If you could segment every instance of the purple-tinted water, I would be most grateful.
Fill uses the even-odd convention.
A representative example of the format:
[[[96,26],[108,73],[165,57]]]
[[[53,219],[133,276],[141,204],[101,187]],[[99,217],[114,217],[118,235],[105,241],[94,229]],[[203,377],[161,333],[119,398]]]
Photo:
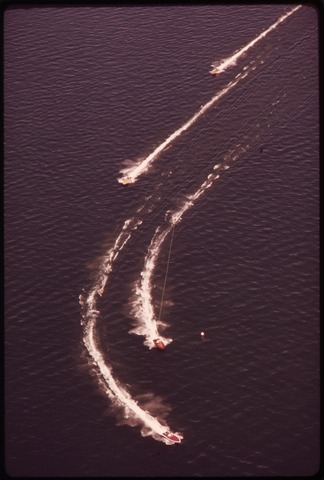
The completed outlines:
[[[208,74],[210,62],[228,57],[266,29],[293,6],[278,5],[174,6],[170,7],[83,7],[7,9],[4,15],[4,74],[5,316],[5,469],[12,476],[244,476],[313,475],[319,468],[319,240],[318,27],[316,9],[303,6],[218,78]],[[79,294],[90,289],[102,257],[114,243],[126,219],[134,217],[143,205],[143,223],[132,235],[114,265],[105,297],[101,301],[96,334],[103,356],[119,380],[143,407],[163,405],[167,423],[184,436],[182,444],[171,446],[141,435],[140,427],[131,428],[114,408],[98,380],[98,369],[92,365],[83,342]],[[179,208],[205,181],[218,163],[223,167],[218,178],[190,208],[176,228],[167,285],[164,318],[173,341],[163,353],[145,348],[142,338],[128,333],[133,325],[128,304],[155,229],[164,221],[166,211]],[[116,182],[123,160],[144,158],[247,67],[250,72],[171,145],[137,183],[126,188]],[[157,266],[154,293],[158,305],[169,246],[165,243]],[[202,343],[199,332],[204,331],[206,340]]]

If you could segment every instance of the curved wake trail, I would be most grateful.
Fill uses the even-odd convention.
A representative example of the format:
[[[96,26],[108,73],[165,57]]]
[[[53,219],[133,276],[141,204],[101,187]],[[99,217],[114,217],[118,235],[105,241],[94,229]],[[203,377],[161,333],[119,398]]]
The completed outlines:
[[[223,60],[217,64],[213,64],[217,69],[218,73],[222,73],[229,67],[235,65],[238,59],[252,47],[274,29],[287,18],[301,7],[301,5],[299,5],[294,8],[285,14],[280,17],[276,22],[263,32],[259,35],[252,41],[244,47],[231,56]]]
[[[207,188],[211,187],[215,179],[219,178],[220,174],[212,173],[208,177],[194,194],[189,196],[189,200],[184,203],[181,207],[174,212],[168,211],[167,213],[169,224],[164,230],[159,226],[156,230],[149,247],[144,263],[144,268],[140,275],[140,279],[135,283],[133,300],[131,300],[132,308],[132,314],[137,323],[136,327],[131,329],[129,333],[145,336],[144,345],[148,346],[150,349],[154,347],[154,338],[160,338],[166,346],[173,340],[162,336],[157,329],[168,326],[155,317],[152,298],[153,283],[152,279],[162,245],[166,237],[171,231],[182,219],[183,214],[194,205],[195,201],[205,192]],[[221,164],[215,164],[214,171],[219,168]],[[222,168],[227,169],[228,165]]]
[[[132,302],[132,313],[138,323],[136,327],[130,330],[130,333],[145,336],[144,345],[148,346],[150,349],[155,347],[153,340],[157,338],[161,339],[165,345],[169,344],[173,339],[164,337],[158,332],[158,329],[166,326],[168,326],[155,317],[154,313],[152,297],[152,284],[151,277],[156,264],[157,258],[162,244],[167,235],[171,231],[172,225],[161,233],[161,227],[158,227],[151,242],[145,261],[145,265],[144,269],[141,273],[141,278],[135,283],[135,290],[134,299]]]
[[[150,435],[155,439],[170,444],[175,443],[162,436],[170,428],[160,419],[161,415],[154,416],[145,409],[141,407],[138,403],[118,380],[114,377],[112,368],[104,357],[96,338],[97,322],[100,313],[96,302],[103,294],[115,261],[132,235],[132,231],[138,228],[142,221],[135,217],[126,220],[113,246],[103,259],[93,286],[88,293],[80,294],[80,303],[82,310],[83,341],[89,355],[96,370],[97,378],[113,405],[117,407],[123,413],[123,422],[132,425],[140,425],[142,436]],[[218,164],[213,166],[213,171],[195,192],[180,207],[173,211],[168,210],[165,217],[167,225],[157,227],[147,252],[140,278],[135,285],[135,298],[132,302],[133,314],[137,322],[137,326],[129,332],[145,336],[144,344],[152,349],[153,339],[157,337],[162,338],[165,344],[170,343],[173,339],[160,337],[158,329],[167,326],[155,317],[152,292],[153,284],[152,278],[164,240],[176,225],[181,222],[185,212],[194,205],[196,201],[220,176],[218,172],[229,168],[228,163],[244,156],[251,146],[250,140],[246,141],[247,136],[244,136],[244,144],[239,143],[224,156],[224,165]],[[134,180],[148,169],[150,165],[161,152],[178,136],[189,127],[220,98],[235,86],[240,80],[248,75],[252,68],[250,65],[222,90],[203,106],[195,115],[148,156],[141,164],[126,170]],[[235,61],[249,48],[300,7],[299,5],[283,16],[267,30],[260,35],[256,39],[227,60]],[[259,119],[255,119],[253,127],[257,127],[262,130],[263,125],[259,126]],[[138,214],[144,207],[144,205],[137,210]],[[280,97],[272,106],[281,101]],[[255,142],[261,136],[257,134]],[[176,432],[177,437],[182,438],[180,434]],[[224,68],[228,67],[231,63],[227,63]],[[270,128],[270,122],[266,128]]]
[[[120,172],[122,176],[118,178],[118,182],[123,184],[128,183],[135,183],[140,176],[148,171],[150,166],[167,147],[178,137],[191,126],[211,107],[237,84],[241,80],[247,76],[251,69],[249,69],[244,72],[237,75],[236,79],[232,81],[209,101],[201,107],[198,112],[174,132],[140,163],[133,166],[126,167],[121,169]],[[275,28],[288,17],[293,13],[299,9],[302,5],[298,5],[290,11],[282,16],[271,26],[252,41],[232,56],[224,60],[216,68],[221,72],[225,71],[230,66],[234,65],[239,57],[240,57],[248,50]]]
[[[128,241],[131,236],[131,231],[137,228],[143,221],[133,218],[125,221],[124,225],[113,246],[105,257],[99,270],[98,276],[93,286],[88,295],[80,295],[79,300],[82,310],[82,322],[84,333],[83,341],[93,363],[96,367],[98,379],[112,403],[122,411],[125,423],[129,423],[133,426],[138,425],[142,426],[141,432],[143,436],[151,435],[152,437],[169,445],[175,443],[162,436],[165,432],[170,430],[166,424],[162,424],[158,419],[154,417],[147,411],[139,406],[129,393],[114,377],[112,372],[112,368],[105,360],[96,341],[96,328],[98,317],[100,312],[97,308],[97,300],[103,293],[115,260]],[[179,433],[175,433],[179,438],[183,438]]]
[[[137,324],[129,333],[145,336],[144,344],[150,348],[154,346],[153,339],[159,337],[165,345],[173,341],[160,335],[158,329],[168,326],[156,317],[153,304],[153,276],[163,242],[175,226],[182,221],[184,213],[193,206],[202,195],[220,176],[220,171],[230,169],[229,163],[243,158],[254,145],[265,139],[282,125],[287,123],[298,111],[300,107],[297,101],[296,106],[293,110],[285,103],[287,94],[284,90],[272,101],[269,112],[265,115],[263,110],[254,118],[253,122],[241,129],[242,141],[229,149],[223,158],[223,164],[218,163],[214,165],[213,170],[193,195],[187,196],[188,200],[183,203],[181,207],[174,211],[168,210],[165,215],[167,226],[157,226],[144,261],[144,268],[134,286],[134,295],[130,300],[132,316]],[[301,80],[290,87],[298,95]],[[311,92],[303,102],[303,106],[307,104],[317,92]],[[246,133],[246,128],[250,128],[250,134]]]

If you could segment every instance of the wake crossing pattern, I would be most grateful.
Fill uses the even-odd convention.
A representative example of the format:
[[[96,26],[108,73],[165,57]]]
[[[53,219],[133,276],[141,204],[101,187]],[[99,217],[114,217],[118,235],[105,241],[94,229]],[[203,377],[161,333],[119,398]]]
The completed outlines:
[[[132,218],[126,220],[112,247],[103,258],[93,285],[88,292],[83,291],[79,298],[82,313],[83,341],[97,375],[98,381],[113,405],[122,411],[126,424],[141,426],[141,435],[151,437],[168,445],[176,443],[164,435],[171,430],[164,420],[152,415],[136,401],[130,393],[115,377],[111,366],[102,353],[96,338],[96,328],[100,313],[98,309],[98,300],[104,294],[114,263],[132,236],[132,232],[140,226],[142,222],[137,213],[145,211],[144,204]],[[154,270],[157,264],[159,254],[163,243],[171,231],[182,219],[186,211],[193,206],[200,197],[220,176],[220,171],[229,169],[229,161],[233,160],[246,153],[250,145],[247,143],[230,150],[223,165],[219,163],[215,164],[212,171],[198,189],[178,208],[172,211],[168,210],[165,216],[167,226],[157,226],[144,260],[144,267],[134,287],[135,296],[132,300],[132,313],[137,322],[136,327],[129,332],[145,336],[144,345],[153,348],[153,339],[158,336],[163,339],[166,345],[172,342],[171,338],[161,337],[159,330],[167,326],[157,319],[154,311],[152,290]],[[159,154],[183,132],[196,122],[201,115],[205,112],[244,78],[248,75],[251,69],[247,68],[244,72],[240,74],[208,102],[187,122],[172,134],[143,161],[135,167],[131,167],[122,171],[124,176],[130,176],[133,182],[146,171]],[[278,19],[274,24],[238,52],[222,63],[224,69],[236,62],[238,58],[300,7],[299,5]],[[183,437],[179,432],[175,433],[180,441]]]

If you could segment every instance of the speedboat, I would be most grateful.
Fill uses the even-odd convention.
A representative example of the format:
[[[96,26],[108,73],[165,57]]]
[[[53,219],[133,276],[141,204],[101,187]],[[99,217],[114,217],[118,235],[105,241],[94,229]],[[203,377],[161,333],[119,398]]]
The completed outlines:
[[[217,68],[213,68],[209,73],[213,75],[217,75],[217,74],[221,73],[219,69],[220,68],[215,67]]]
[[[127,176],[129,177],[124,177],[120,179],[118,179],[119,182],[125,185],[130,184],[135,182],[134,178]]]
[[[153,341],[156,347],[157,348],[161,350],[164,350],[165,348],[165,346],[161,339],[157,338],[158,339],[154,339]]]
[[[175,434],[171,432],[167,431],[165,431],[162,435],[169,440],[175,443],[181,443],[181,438],[179,437]]]

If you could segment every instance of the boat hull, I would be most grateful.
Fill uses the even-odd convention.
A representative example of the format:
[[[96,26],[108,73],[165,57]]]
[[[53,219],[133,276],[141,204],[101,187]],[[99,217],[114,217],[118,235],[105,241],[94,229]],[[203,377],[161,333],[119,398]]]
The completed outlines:
[[[126,185],[134,183],[136,181],[131,177],[125,177],[118,179],[118,182],[123,184]]]
[[[163,436],[170,441],[171,441],[175,443],[181,443],[181,438],[175,434],[167,431],[163,433]]]
[[[161,341],[163,340],[158,339],[154,339],[153,341],[155,345],[155,347],[161,350],[164,350],[165,348],[165,344]]]

